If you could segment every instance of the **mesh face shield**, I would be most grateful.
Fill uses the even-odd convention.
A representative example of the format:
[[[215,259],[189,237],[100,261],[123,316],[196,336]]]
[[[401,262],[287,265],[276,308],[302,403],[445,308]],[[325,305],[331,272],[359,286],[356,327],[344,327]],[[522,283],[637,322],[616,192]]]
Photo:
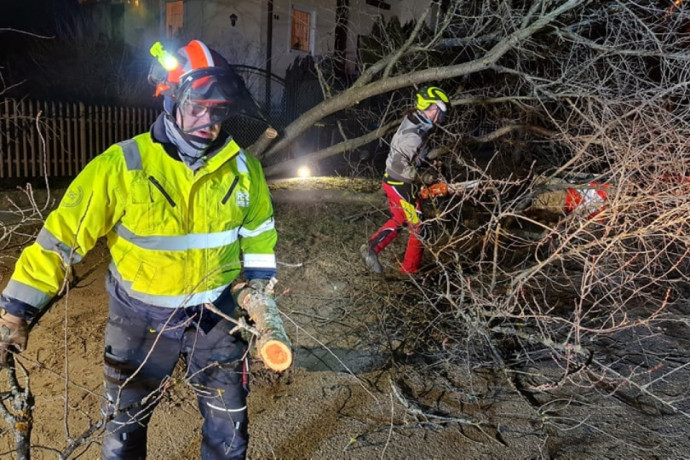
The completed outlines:
[[[184,117],[191,117],[200,121],[188,128],[181,126],[182,132],[189,132],[208,127],[225,121],[238,111],[242,111],[243,87],[238,75],[228,69],[216,67],[208,67],[189,72],[181,76],[175,95],[177,105]]]
[[[442,124],[446,120],[447,114],[447,106],[444,102],[439,100],[435,104],[437,105],[438,109],[438,113],[436,123],[438,124]]]

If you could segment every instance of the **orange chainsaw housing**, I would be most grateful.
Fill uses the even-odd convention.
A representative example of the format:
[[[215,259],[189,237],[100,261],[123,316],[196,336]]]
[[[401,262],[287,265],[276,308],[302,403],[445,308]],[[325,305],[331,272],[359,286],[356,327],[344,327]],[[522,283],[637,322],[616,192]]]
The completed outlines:
[[[449,186],[445,183],[435,183],[430,185],[422,187],[420,191],[420,197],[423,199],[428,199],[432,197],[441,196],[446,196],[449,192]]]

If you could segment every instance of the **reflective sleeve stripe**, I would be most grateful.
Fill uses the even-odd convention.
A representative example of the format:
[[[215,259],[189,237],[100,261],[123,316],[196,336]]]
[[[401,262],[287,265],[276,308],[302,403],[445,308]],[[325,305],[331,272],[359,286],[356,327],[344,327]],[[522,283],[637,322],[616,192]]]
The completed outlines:
[[[126,165],[128,170],[141,170],[143,169],[141,156],[139,150],[138,146],[135,140],[130,139],[125,141],[119,142],[118,145],[122,148],[125,159]]]
[[[240,151],[236,158],[238,171],[240,173],[247,174],[249,171],[247,164],[247,159],[244,150],[240,150]]]
[[[239,234],[242,237],[251,237],[256,236],[266,231],[273,230],[275,227],[275,223],[273,218],[270,218],[260,225],[260,226],[253,230],[249,230],[244,227],[240,229]]]
[[[115,425],[123,426],[123,427],[128,425],[139,424],[142,422],[134,418],[131,418],[126,421],[110,420],[109,423],[111,423]],[[112,414],[105,414],[101,409],[101,413],[104,417]]]
[[[53,298],[49,295],[33,287],[12,279],[11,278],[3,292],[3,295],[16,299],[40,310]]]
[[[207,406],[215,410],[230,413],[236,413],[245,411],[247,408],[246,404],[244,407],[237,409],[230,409],[223,407],[217,406],[208,402],[207,401]]]
[[[215,301],[230,285],[230,283],[220,286],[211,290],[195,293],[175,295],[157,295],[144,293],[132,290],[132,282],[124,280],[119,273],[115,264],[111,262],[110,267],[110,271],[112,275],[125,290],[130,297],[155,306],[166,308],[179,308],[188,306],[199,305]]]
[[[246,254],[246,252],[243,256],[244,266],[248,268],[276,268],[276,260],[274,254]]]
[[[83,257],[75,251],[77,249],[72,248],[58,239],[44,227],[40,231],[36,241],[43,249],[58,253],[62,259],[65,265],[70,265],[74,263],[79,263]]]
[[[238,229],[234,229],[222,232],[203,234],[192,234],[177,236],[140,236],[135,234],[120,223],[114,226],[114,231],[125,240],[143,249],[175,251],[184,251],[194,249],[208,249],[221,247],[230,245],[238,241]]]

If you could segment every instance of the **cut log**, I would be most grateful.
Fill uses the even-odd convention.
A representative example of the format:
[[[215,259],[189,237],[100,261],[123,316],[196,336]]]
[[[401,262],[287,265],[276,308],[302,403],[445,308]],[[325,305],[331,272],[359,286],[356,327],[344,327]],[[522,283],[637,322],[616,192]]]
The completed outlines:
[[[287,335],[274,298],[270,295],[251,288],[243,288],[237,296],[237,302],[240,307],[247,311],[252,322],[260,334],[256,342],[256,347],[260,358],[266,366],[275,371],[282,372],[291,366],[293,359],[291,342]]]

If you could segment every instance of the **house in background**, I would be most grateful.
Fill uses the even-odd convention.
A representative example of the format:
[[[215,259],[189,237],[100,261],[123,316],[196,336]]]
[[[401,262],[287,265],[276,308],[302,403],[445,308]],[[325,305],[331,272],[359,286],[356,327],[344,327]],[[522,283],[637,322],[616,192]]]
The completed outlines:
[[[417,18],[426,9],[430,1],[398,0],[254,0],[83,0],[83,5],[91,8],[93,18],[104,33],[111,37],[117,37],[147,53],[150,46],[157,40],[172,47],[181,45],[191,38],[198,38],[220,52],[233,64],[260,70],[261,74],[248,81],[253,94],[268,106],[279,104],[282,89],[275,82],[285,76],[286,69],[299,57],[333,55],[343,56],[341,73],[356,73],[356,62],[358,38],[369,33],[377,17],[389,18],[397,15],[401,23]]]

